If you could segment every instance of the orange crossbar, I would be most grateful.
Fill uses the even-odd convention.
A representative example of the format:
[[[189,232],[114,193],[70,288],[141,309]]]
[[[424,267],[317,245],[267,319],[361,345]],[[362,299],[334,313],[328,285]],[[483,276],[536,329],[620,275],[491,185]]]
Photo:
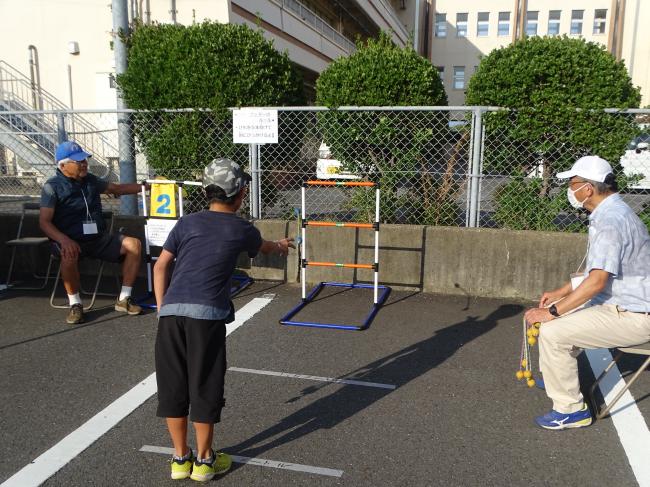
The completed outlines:
[[[344,182],[340,181],[329,181],[315,180],[311,180],[306,182],[307,185],[316,186],[344,186],[371,187],[376,185],[376,183],[368,181],[348,181]]]
[[[365,223],[340,223],[336,222],[314,221],[305,221],[305,225],[309,226],[332,227],[334,226],[339,227],[366,228],[374,228],[373,224]]]
[[[305,265],[314,266],[340,267],[349,268],[356,268],[369,269],[373,269],[373,264],[346,264],[327,262],[319,262],[307,261]]]

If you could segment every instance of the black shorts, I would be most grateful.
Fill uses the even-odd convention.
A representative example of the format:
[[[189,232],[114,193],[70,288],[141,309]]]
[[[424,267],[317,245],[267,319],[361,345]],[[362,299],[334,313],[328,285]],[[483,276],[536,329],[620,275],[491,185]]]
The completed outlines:
[[[219,423],[224,403],[224,383],[226,368],[226,328],[224,320],[203,320],[180,316],[164,316],[159,319],[155,350],[156,375],[158,390],[158,401],[157,416],[178,418],[190,415],[190,421],[202,423]]]
[[[104,261],[115,263],[121,262],[124,258],[121,254],[122,241],[125,235],[119,234],[106,234],[101,235],[94,239],[83,241],[76,241],[79,245],[81,250],[79,258],[88,257],[98,259]],[[51,251],[56,257],[60,257],[60,245],[56,242],[52,242]]]

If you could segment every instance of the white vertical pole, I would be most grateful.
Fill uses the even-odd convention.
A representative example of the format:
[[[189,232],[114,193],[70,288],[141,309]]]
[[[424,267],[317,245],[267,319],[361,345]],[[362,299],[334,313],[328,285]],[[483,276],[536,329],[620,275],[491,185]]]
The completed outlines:
[[[306,260],[306,228],[303,226],[301,229],[301,256],[303,260]],[[305,210],[306,201],[305,186],[302,186],[301,191],[301,219],[304,223],[306,215],[306,208]],[[301,270],[302,300],[306,299],[306,270],[304,266],[302,266],[302,262],[300,262]]]
[[[261,160],[261,146],[258,146],[256,151],[257,161],[256,167],[258,172],[257,182],[257,186],[258,204],[257,202],[258,213],[257,218],[261,218],[262,210],[262,185],[261,181],[262,177]]]
[[[141,185],[141,189],[143,208],[143,216],[146,218],[148,216],[146,200],[146,194],[145,185],[143,184]]]
[[[182,185],[178,185],[178,189],[179,211],[179,217],[183,216],[184,207],[182,189]]]
[[[145,222],[144,230],[145,232],[145,250],[147,258],[147,290],[150,295],[153,291],[152,280],[151,252],[150,249],[148,231],[148,227]],[[141,189],[143,208],[143,215],[147,220],[148,214],[146,196],[146,191],[145,184],[141,184]]]
[[[375,264],[374,281],[374,304],[377,304],[378,300],[378,274],[379,242],[379,226],[380,198],[380,190],[378,184],[376,187],[376,202],[375,221],[376,225],[375,232],[375,255],[374,260]]]

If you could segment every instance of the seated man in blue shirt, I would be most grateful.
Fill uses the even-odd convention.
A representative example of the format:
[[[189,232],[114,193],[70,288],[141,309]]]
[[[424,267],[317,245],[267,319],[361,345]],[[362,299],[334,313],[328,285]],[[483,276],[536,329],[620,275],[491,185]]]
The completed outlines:
[[[590,211],[588,246],[584,279],[574,290],[570,281],[560,288],[543,293],[538,308],[527,310],[525,317],[528,323],[541,322],[539,342],[540,366],[547,395],[553,402],[553,410],[535,420],[541,428],[557,430],[591,425],[592,418],[581,393],[578,375],[577,356],[582,349],[591,349],[632,346],[650,341],[650,239],[646,226],[616,192],[616,182],[609,162],[595,156],[588,156],[577,160],[571,170],[557,174],[560,179],[570,178],[567,196],[572,206]],[[585,308],[572,312],[584,304]]]
[[[141,308],[131,301],[131,292],[140,265],[141,253],[141,243],[139,239],[106,233],[106,225],[103,219],[100,195],[106,193],[115,195],[136,194],[142,187],[138,184],[115,184],[100,179],[88,172],[88,154],[74,141],[67,141],[58,145],[55,156],[57,167],[56,175],[48,180],[43,187],[41,197],[39,221],[40,228],[52,242],[52,252],[61,258],[61,274],[70,304],[70,310],[66,320],[70,324],[83,323],[83,307],[79,292],[80,278],[78,267],[78,258],[87,256],[110,262],[123,262],[123,285],[114,310],[134,315],[140,314]]]

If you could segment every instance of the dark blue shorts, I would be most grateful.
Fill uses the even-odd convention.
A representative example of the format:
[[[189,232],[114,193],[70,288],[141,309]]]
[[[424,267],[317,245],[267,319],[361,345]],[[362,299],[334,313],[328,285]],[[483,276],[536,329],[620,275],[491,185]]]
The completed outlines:
[[[117,263],[122,261],[123,257],[120,253],[124,235],[120,234],[101,234],[95,239],[83,241],[77,241],[81,249],[80,258],[85,257],[93,258],[108,262]],[[56,242],[52,242],[51,251],[56,257],[60,257],[60,245]]]

